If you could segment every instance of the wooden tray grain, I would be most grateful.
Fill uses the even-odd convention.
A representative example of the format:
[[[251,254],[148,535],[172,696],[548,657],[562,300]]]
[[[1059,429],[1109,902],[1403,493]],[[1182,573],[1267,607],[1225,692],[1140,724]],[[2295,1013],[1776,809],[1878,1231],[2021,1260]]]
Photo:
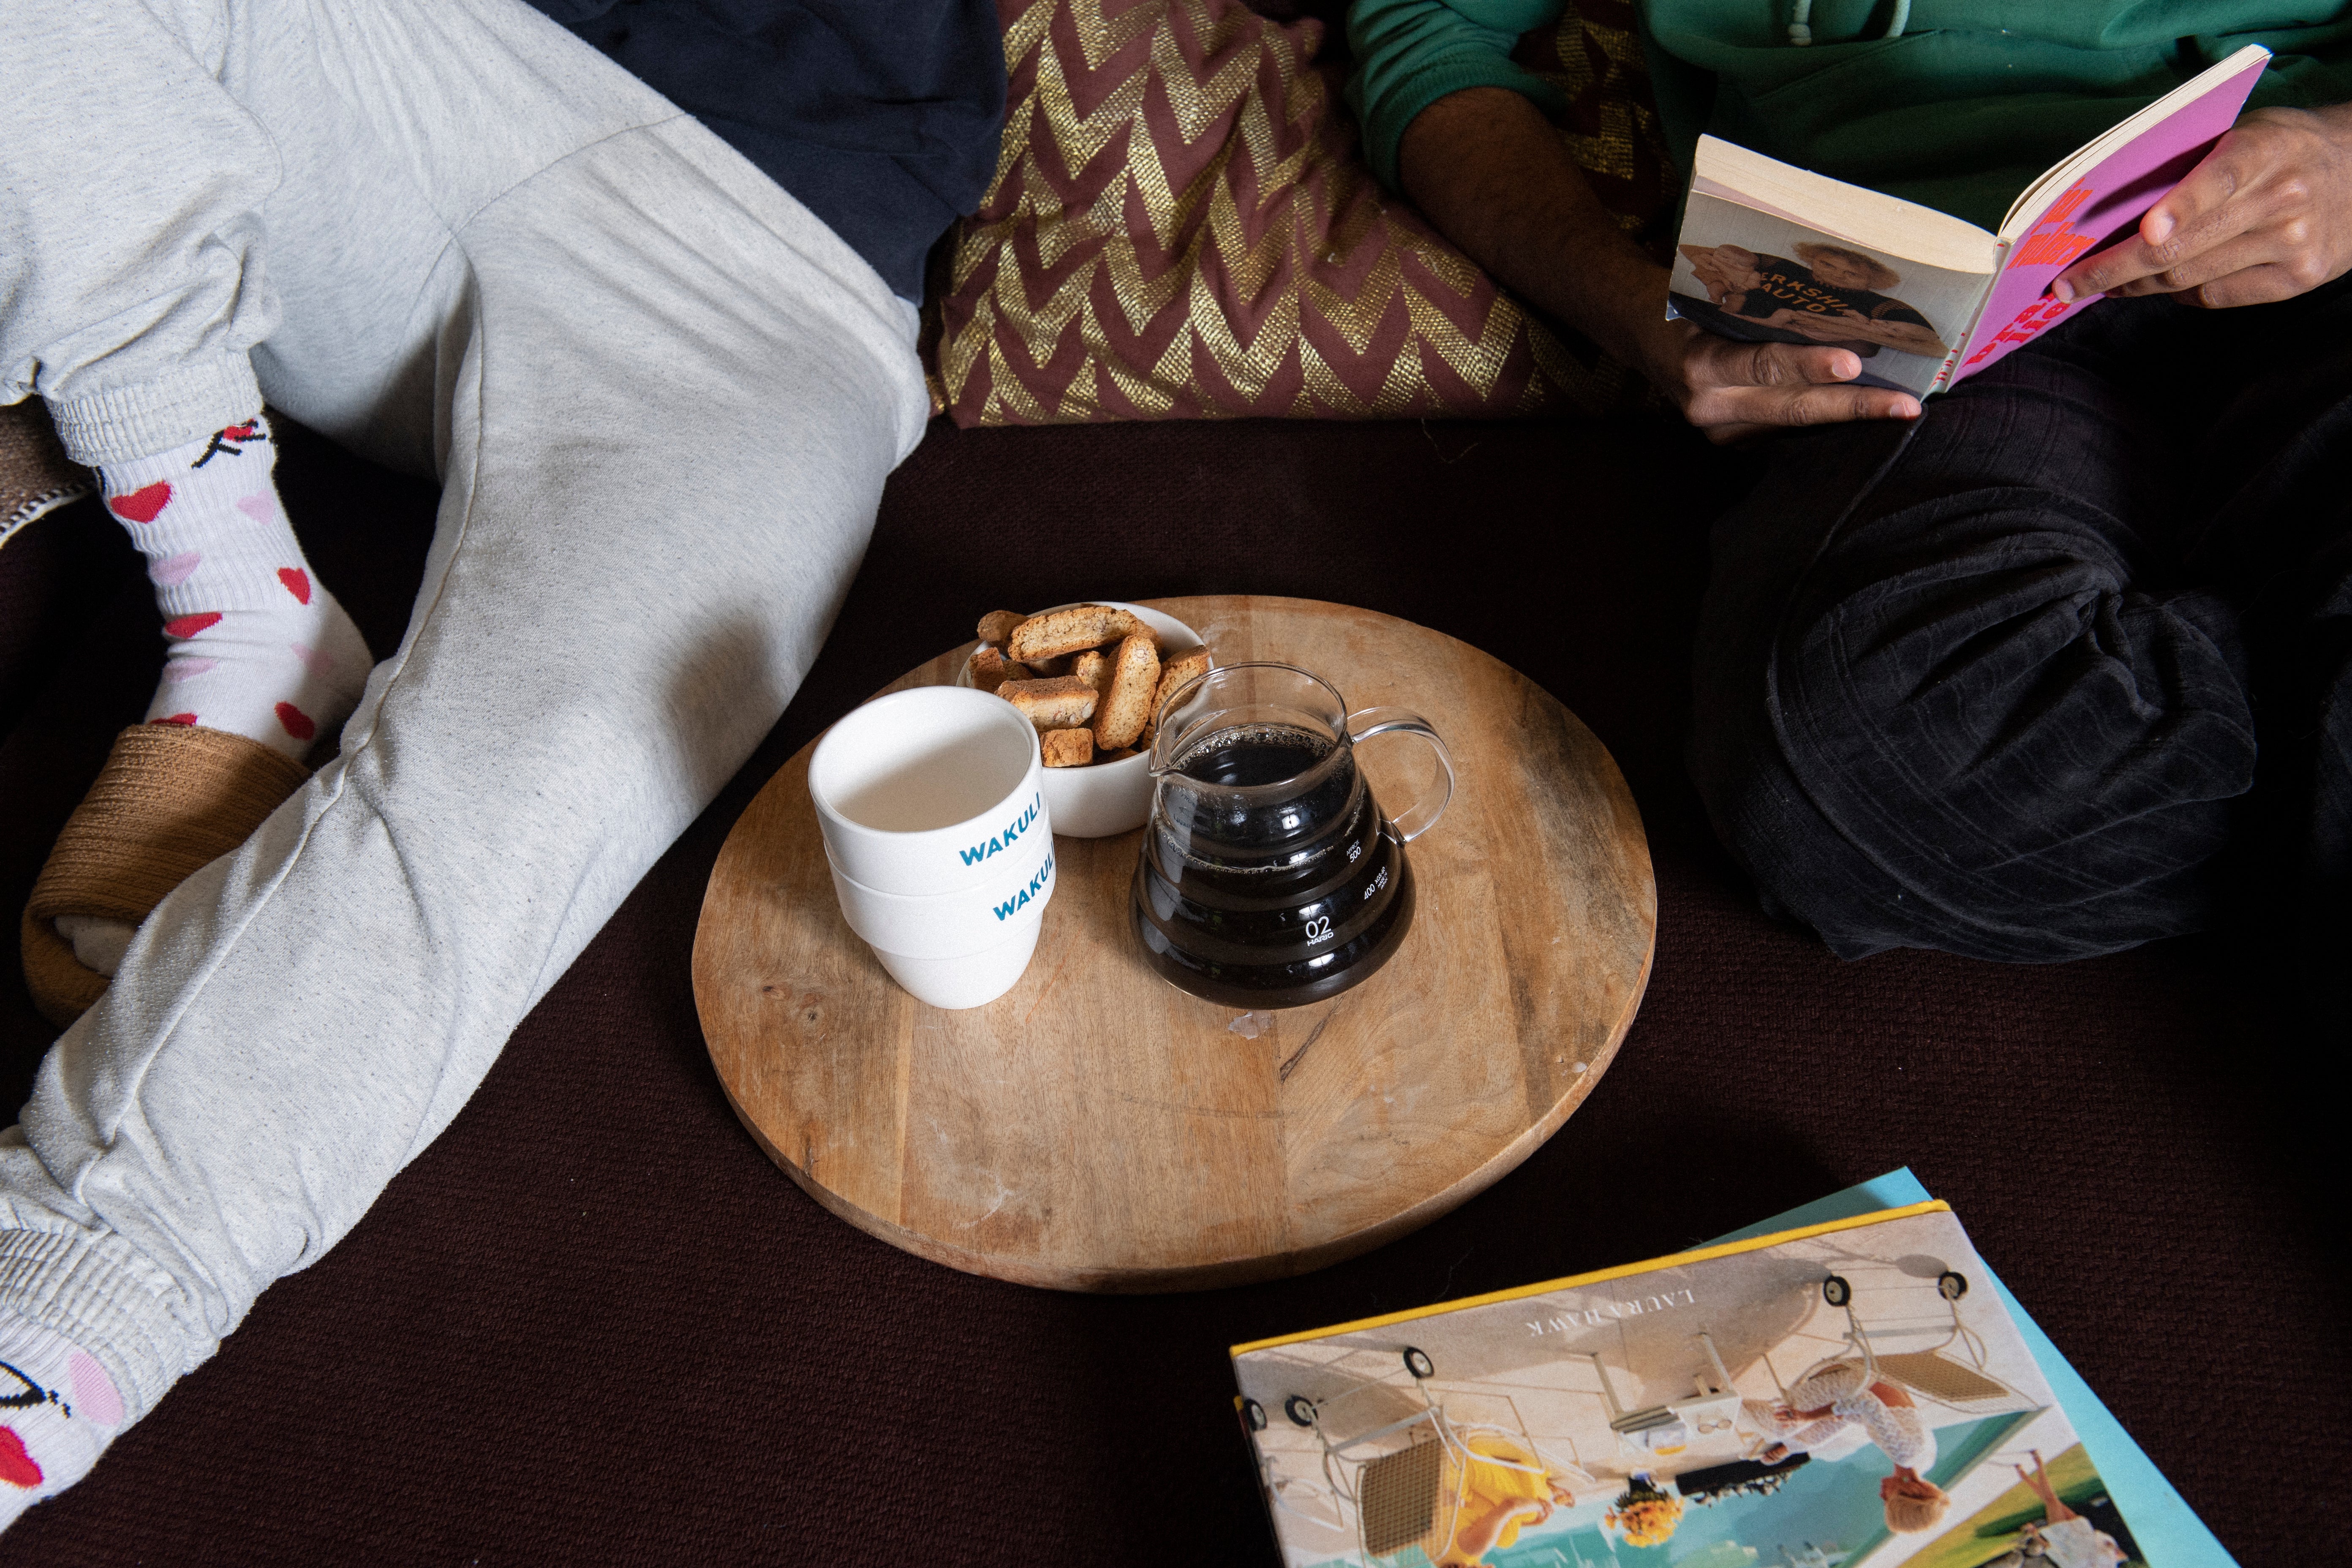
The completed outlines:
[[[1459,782],[1449,814],[1410,849],[1420,898],[1413,931],[1383,971],[1342,995],[1303,1008],[1248,1015],[1176,992],[1144,964],[1126,909],[1140,833],[1093,841],[1057,837],[1058,885],[1032,966],[1010,994],[983,1008],[947,1013],[918,1002],[891,981],[838,914],[806,785],[809,749],[780,769],[734,827],[709,879],[693,954],[694,993],[724,1091],[761,1147],[817,1200],[860,1228],[924,1258],[1012,1281],[1069,1289],[1130,1291],[1206,1288],[1307,1271],[1374,1247],[1440,1216],[1510,1171],[1565,1121],[1608,1067],[1642,1000],[1653,952],[1656,898],[1637,807],[1608,752],[1575,716],[1509,667],[1452,637],[1369,611],[1294,599],[1223,596],[1151,602],[1202,632],[1219,663],[1276,658],[1326,675],[1356,708],[1393,703],[1421,711],[1449,741]],[[1425,747],[1384,738],[1359,752],[1378,795],[1400,806],[1426,774]],[[962,647],[912,671],[890,688],[951,681]]]

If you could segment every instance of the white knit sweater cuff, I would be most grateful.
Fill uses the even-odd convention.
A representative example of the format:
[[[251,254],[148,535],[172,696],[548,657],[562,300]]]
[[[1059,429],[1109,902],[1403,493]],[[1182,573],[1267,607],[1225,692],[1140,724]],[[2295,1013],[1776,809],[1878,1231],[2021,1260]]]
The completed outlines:
[[[263,399],[248,356],[241,353],[188,364],[160,379],[105,392],[49,401],[49,409],[61,444],[73,461],[90,468],[155,455],[260,413]]]

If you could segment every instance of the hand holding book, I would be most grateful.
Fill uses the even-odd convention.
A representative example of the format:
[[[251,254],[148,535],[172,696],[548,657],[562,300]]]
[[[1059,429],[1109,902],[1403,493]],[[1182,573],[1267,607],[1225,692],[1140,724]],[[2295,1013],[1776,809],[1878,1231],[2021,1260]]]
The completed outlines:
[[[1866,419],[1912,419],[1922,412],[1917,400],[1895,389],[1855,384],[1864,363],[1853,351],[1823,343],[1800,349],[1782,342],[1736,342],[1700,331],[1683,321],[1665,321],[1673,334],[1661,352],[1642,361],[1644,374],[1675,402],[1687,421],[1718,445],[1782,428]]]
[[[1672,284],[1602,210],[1540,112],[1521,94],[1498,87],[1465,88],[1423,109],[1399,142],[1401,183],[1444,233],[1520,296],[1638,371],[1712,440],[1729,440],[1779,426],[1919,416],[1918,397],[1987,367],[2105,291],[2189,293],[2195,304],[2224,307],[2292,296],[2352,268],[2352,105],[2322,111],[2255,110],[2221,143],[2268,55],[2250,46],[2063,159],[2022,195],[1997,232],[1748,153],[1705,139],[1692,207],[1726,196],[1774,220],[1730,233],[1717,206],[1696,230],[1686,219]],[[1821,302],[1725,321],[1723,295],[1757,285],[1693,254],[1736,248],[1779,257],[1796,285],[1823,281],[1797,261],[1799,243],[1872,252],[1903,281],[1873,290],[1921,319],[1911,333],[1893,316]],[[1710,145],[1719,178],[1706,195]]]
[[[2331,115],[2256,113],[2234,134],[2231,126],[2271,56],[2252,44],[2114,126],[2043,172],[2021,195],[1991,232],[1948,214],[1799,168],[1710,135],[1699,138],[1668,311],[1742,343],[1834,344],[1864,360],[1861,381],[1927,396],[1989,367],[2095,300],[2101,286],[2188,289],[2210,282],[2206,304],[2286,297],[2352,266],[2352,145],[2339,144]],[[1744,288],[1725,286],[1733,272],[1757,279]]]
[[[1519,92],[1492,87],[1466,89],[1440,99],[1414,119],[1400,143],[1401,183],[1443,233],[1532,305],[1584,333],[1619,363],[1636,370],[1711,440],[1729,440],[1778,426],[1918,416],[1918,401],[1902,392],[1853,384],[1864,361],[1851,349],[1729,342],[1666,317],[1667,272],[1634,245],[1597,201],[1549,121]]]
[[[2063,300],[2101,293],[2123,296],[2170,293],[2191,306],[2226,308],[2292,299],[2352,269],[2352,104],[2322,110],[2264,109],[2249,113],[2173,191],[2147,212],[2135,236],[2071,267],[2053,282],[2051,292]]]

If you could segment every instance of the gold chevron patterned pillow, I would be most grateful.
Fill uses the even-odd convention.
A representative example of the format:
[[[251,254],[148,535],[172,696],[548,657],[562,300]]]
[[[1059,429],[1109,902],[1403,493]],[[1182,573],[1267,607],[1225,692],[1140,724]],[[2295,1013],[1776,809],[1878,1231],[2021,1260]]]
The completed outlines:
[[[934,405],[968,426],[1248,416],[1309,417],[1505,416],[1543,410],[1601,411],[1642,401],[1642,384],[1583,342],[1553,336],[1409,208],[1385,196],[1359,154],[1353,121],[1338,100],[1339,72],[1313,64],[1325,32],[1319,20],[1276,24],[1227,0],[999,0],[1011,88],[999,172],[978,213],[956,231],[928,353]],[[1557,30],[1522,41],[1519,60],[1561,85],[1575,106],[1562,137],[1630,231],[1654,227],[1668,181],[1627,0],[1580,0]]]

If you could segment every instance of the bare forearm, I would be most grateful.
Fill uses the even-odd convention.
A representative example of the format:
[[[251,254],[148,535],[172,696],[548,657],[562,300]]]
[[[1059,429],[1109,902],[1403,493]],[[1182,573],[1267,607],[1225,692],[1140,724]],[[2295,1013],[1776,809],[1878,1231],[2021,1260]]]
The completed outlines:
[[[1442,98],[1414,119],[1399,145],[1399,172],[1407,193],[1438,228],[1503,284],[1546,312],[1585,333],[1622,363],[1641,364],[1650,353],[1642,331],[1647,317],[1663,321],[1667,272],[1636,247],[1600,203],[1561,145],[1559,135],[1528,99],[1506,89],[1479,87]]]
[[[1527,99],[1504,88],[1473,88],[1439,99],[1413,119],[1399,143],[1399,175],[1408,194],[1443,233],[1507,288],[1542,311],[1582,332],[1619,363],[1637,371],[1715,440],[1734,438],[1769,426],[1867,417],[1915,417],[1920,405],[1899,392],[1843,385],[1860,374],[1861,359],[1843,348],[1730,342],[1664,316],[1669,273],[1633,245],[1597,199],[1548,122]]]

